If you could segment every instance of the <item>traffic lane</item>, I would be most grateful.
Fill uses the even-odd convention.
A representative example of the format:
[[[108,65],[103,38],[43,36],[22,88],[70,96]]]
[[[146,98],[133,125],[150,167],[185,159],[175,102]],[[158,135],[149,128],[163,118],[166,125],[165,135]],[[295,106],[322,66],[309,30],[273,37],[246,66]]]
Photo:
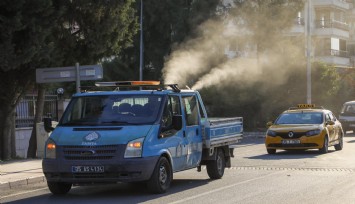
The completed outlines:
[[[225,185],[218,188],[213,187],[206,189],[200,188],[198,192],[193,195],[185,195],[184,199],[178,200],[171,203],[202,203],[206,204],[221,203],[280,203],[320,203],[324,204],[329,203],[354,203],[355,195],[355,179],[352,172],[348,171],[320,171],[298,170],[266,170],[262,168],[256,168],[254,169],[248,168],[244,170],[229,171],[228,183],[226,180]],[[235,178],[247,176],[249,179],[242,181]],[[266,171],[270,173],[265,174]]]
[[[15,203],[46,203],[50,202],[59,203],[98,203],[103,200],[106,203],[121,201],[125,203],[164,203],[186,201],[196,201],[200,194],[210,192],[201,199],[205,202],[207,202],[216,196],[221,199],[221,196],[227,197],[230,195],[223,192],[229,192],[229,188],[234,189],[231,193],[234,195],[233,191],[241,191],[238,186],[246,184],[252,186],[247,190],[253,192],[258,185],[268,187],[276,184],[271,181],[264,184],[263,180],[270,175],[271,179],[278,179],[278,176],[295,174],[296,175],[304,173],[305,180],[303,186],[307,187],[308,175],[316,174],[320,176],[324,174],[324,176],[318,179],[331,180],[335,186],[343,179],[339,179],[343,173],[348,177],[352,177],[353,171],[351,161],[355,152],[355,137],[348,136],[344,138],[344,149],[341,151],[331,151],[330,153],[320,155],[315,151],[295,152],[281,151],[275,155],[267,155],[263,141],[263,138],[254,138],[249,141],[245,140],[237,146],[234,153],[236,157],[232,159],[232,168],[226,170],[225,176],[220,180],[210,180],[207,175],[205,168],[199,174],[195,169],[181,172],[174,174],[174,180],[170,189],[166,194],[158,195],[153,195],[148,192],[143,184],[120,184],[104,186],[98,186],[76,187],[71,190],[68,195],[62,197],[54,196],[50,193],[45,185],[39,186],[32,190],[26,189],[20,192],[13,192],[1,198],[0,203],[8,202]],[[344,179],[350,183],[341,186],[344,190],[353,193],[350,189],[355,189],[352,179]],[[288,188],[297,188],[290,178],[283,180],[288,183]],[[332,192],[334,188],[338,189],[339,187],[332,187],[332,183],[327,183],[323,185],[329,185],[326,189]],[[223,199],[223,202],[229,203],[229,200]],[[254,196],[262,196],[262,190],[260,194]],[[286,185],[280,181],[281,183],[277,185]],[[341,161],[336,161],[337,156]],[[335,179],[330,175],[336,175]],[[298,178],[302,180],[302,175]],[[283,172],[286,174],[279,174]]]
[[[10,196],[0,203],[49,203],[53,204],[58,203],[86,203],[145,203],[154,204],[167,203],[176,204],[181,203],[188,204],[205,203],[203,204],[228,203],[320,203],[324,204],[331,203],[352,203],[355,198],[355,179],[352,172],[348,171],[331,171],[289,170],[264,169],[260,167],[255,169],[250,168],[233,168],[227,169],[223,178],[218,180],[210,180],[205,172],[197,173],[193,170],[177,173],[171,187],[166,194],[149,194],[143,185],[122,184],[99,186],[78,187],[73,189],[65,196],[52,196],[47,189],[40,189],[34,192],[23,194],[15,198]]]
[[[118,184],[74,187],[66,196],[53,196],[46,187],[39,188],[31,191],[25,191],[3,197],[0,201],[0,203],[6,202],[15,203],[98,203],[165,203],[178,202],[187,197],[192,197],[199,194],[211,191],[216,193],[216,189],[220,189],[226,186],[234,185],[239,182],[245,182],[251,179],[253,180],[259,177],[265,175],[272,173],[266,171],[257,176],[251,175],[238,176],[234,178],[230,177],[232,171],[239,171],[235,169],[227,169],[223,179],[215,180],[210,180],[208,176],[205,167],[202,172],[198,172],[194,169],[174,174],[174,179],[170,188],[166,194],[152,194],[148,192],[144,184],[126,184],[122,183]]]
[[[248,138],[241,143],[234,146],[234,158],[232,158],[232,166],[246,166],[287,167],[324,168],[346,168],[355,169],[355,161],[352,156],[355,155],[355,138],[354,134],[347,134],[344,138],[344,146],[342,151],[335,151],[334,147],[330,147],[328,154],[321,154],[316,150],[305,150],[307,151],[297,150],[291,151],[279,150],[273,155],[267,154],[267,152],[264,143],[264,138]]]

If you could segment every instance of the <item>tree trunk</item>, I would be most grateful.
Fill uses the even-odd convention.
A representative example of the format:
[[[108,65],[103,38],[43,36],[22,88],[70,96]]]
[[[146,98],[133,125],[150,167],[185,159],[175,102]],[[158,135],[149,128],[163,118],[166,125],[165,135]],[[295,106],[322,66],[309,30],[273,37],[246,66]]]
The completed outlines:
[[[0,160],[10,160],[11,158],[16,156],[15,139],[15,116],[16,106],[21,98],[26,89],[30,88],[31,79],[30,81],[31,72],[26,69],[22,69],[20,70],[12,70],[5,72],[0,71],[0,127]]]
[[[14,157],[16,156],[15,139],[15,123],[14,125],[15,110],[12,105],[6,105],[5,107],[3,106],[0,111],[0,131],[1,129],[0,136],[0,141],[1,139],[0,146],[0,159],[3,160],[9,160]]]
[[[38,84],[37,89],[38,87],[38,94],[36,104],[36,108],[34,122],[32,131],[31,136],[29,141],[29,145],[27,153],[27,158],[36,158],[37,146],[37,138],[36,125],[42,121],[42,117],[43,113],[45,96],[45,89],[43,85],[44,84]]]

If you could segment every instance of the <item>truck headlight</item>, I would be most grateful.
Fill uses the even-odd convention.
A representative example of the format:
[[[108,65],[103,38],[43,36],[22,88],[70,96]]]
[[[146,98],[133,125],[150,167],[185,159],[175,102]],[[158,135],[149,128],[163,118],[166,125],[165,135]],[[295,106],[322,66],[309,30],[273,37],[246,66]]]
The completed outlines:
[[[144,137],[143,137],[131,141],[127,144],[124,156],[124,158],[132,158],[141,157],[142,155],[142,149],[143,145]]]
[[[322,132],[320,131],[322,130],[319,129],[315,130],[307,131],[305,135],[307,136],[311,136],[318,135]]]
[[[54,159],[56,158],[56,146],[55,142],[51,139],[48,139],[46,143],[45,154],[45,158]]]

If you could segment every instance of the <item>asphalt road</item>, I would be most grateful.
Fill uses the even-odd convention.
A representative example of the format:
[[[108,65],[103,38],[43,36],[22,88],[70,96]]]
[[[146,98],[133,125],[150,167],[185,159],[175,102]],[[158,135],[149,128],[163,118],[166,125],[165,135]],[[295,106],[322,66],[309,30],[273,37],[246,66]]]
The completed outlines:
[[[204,168],[199,174],[195,169],[181,172],[174,174],[174,180],[168,192],[164,194],[150,194],[142,184],[120,184],[101,186],[74,187],[66,196],[53,196],[43,183],[9,192],[1,192],[7,194],[1,198],[0,203],[48,203],[52,204],[57,203],[75,204],[84,203],[151,203],[155,204],[178,203],[201,203],[205,204],[236,203],[313,203],[355,203],[355,134],[348,134],[344,140],[344,150],[336,151],[331,146],[329,154],[319,154],[317,150],[301,151],[279,151],[274,155],[268,155],[263,142],[263,138],[248,138],[238,145],[234,151],[235,157],[232,161],[233,168],[226,169],[224,177],[219,180],[210,180]]]

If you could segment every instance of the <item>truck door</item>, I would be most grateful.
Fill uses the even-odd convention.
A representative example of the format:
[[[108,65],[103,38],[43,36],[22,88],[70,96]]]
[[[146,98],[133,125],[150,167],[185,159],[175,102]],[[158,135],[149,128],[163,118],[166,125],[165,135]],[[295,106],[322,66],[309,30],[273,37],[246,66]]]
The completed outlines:
[[[181,105],[179,96],[173,95],[169,95],[165,104],[165,105],[162,117],[162,126],[161,139],[164,140],[164,144],[168,146],[169,151],[172,158],[172,165],[174,171],[178,171],[182,170],[186,168],[187,150],[186,139],[184,134],[185,130],[184,126],[180,131],[174,130],[172,126],[172,119],[174,115],[182,115],[181,109]]]
[[[329,113],[327,113],[326,116],[326,126],[328,130],[329,134],[328,137],[329,135],[329,142],[331,142],[335,140],[335,125],[330,123],[330,122],[334,122],[333,119],[332,115]]]
[[[197,99],[195,95],[183,95],[182,98],[184,110],[184,114],[186,126],[185,133],[185,137],[187,145],[187,149],[186,168],[190,168],[198,166],[201,160],[202,152],[202,138],[200,121],[200,117],[198,107],[198,103]]]

